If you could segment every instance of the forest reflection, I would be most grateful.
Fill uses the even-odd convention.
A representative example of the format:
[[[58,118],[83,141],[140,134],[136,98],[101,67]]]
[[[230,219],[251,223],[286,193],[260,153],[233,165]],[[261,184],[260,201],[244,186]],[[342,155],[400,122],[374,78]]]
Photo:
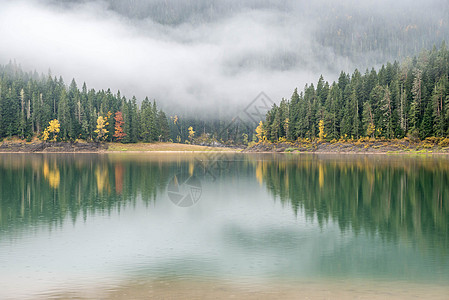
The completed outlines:
[[[0,227],[13,229],[26,225],[34,225],[38,223],[47,223],[51,225],[57,225],[62,223],[66,217],[70,217],[75,222],[81,216],[85,219],[89,213],[104,212],[134,203],[139,199],[148,204],[156,199],[157,194],[165,190],[170,175],[170,165],[164,164],[164,160],[156,159],[145,159],[116,157],[108,155],[84,154],[73,155],[63,154],[34,155],[6,154],[0,156]]]
[[[0,228],[7,231],[37,224],[60,225],[68,217],[74,222],[80,218],[85,219],[91,213],[107,212],[142,201],[147,205],[156,201],[157,197],[166,192],[167,184],[174,175],[180,172],[197,175],[207,185],[225,184],[225,177],[252,178],[265,187],[275,200],[289,206],[295,214],[304,214],[308,221],[316,220],[321,227],[332,221],[338,224],[342,232],[349,230],[359,233],[379,234],[386,239],[404,238],[410,241],[431,243],[444,251],[449,247],[449,159],[442,157],[432,158],[393,156],[325,156],[303,155],[230,155],[219,158],[227,160],[226,167],[215,172],[213,182],[208,176],[212,170],[205,170],[198,165],[198,158],[192,155],[109,155],[87,154],[79,155],[5,154],[0,156]]]
[[[331,220],[339,225],[342,232],[350,229],[356,233],[364,232],[370,234],[377,234],[386,239],[403,238],[410,242],[432,244],[445,252],[449,243],[449,160],[443,157],[358,156],[275,156],[257,162],[256,177],[264,183],[275,198],[290,205],[297,215],[299,210],[310,220],[315,220],[322,226]]]

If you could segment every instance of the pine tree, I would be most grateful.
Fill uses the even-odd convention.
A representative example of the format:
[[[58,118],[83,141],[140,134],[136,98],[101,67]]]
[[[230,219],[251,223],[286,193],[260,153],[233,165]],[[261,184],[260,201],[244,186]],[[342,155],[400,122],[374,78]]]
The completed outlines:
[[[159,122],[157,106],[155,101],[154,99],[151,111],[151,117],[152,115],[151,122],[151,141],[158,141],[160,137],[161,131]]]
[[[159,121],[158,122],[160,125],[161,134],[160,135],[159,141],[168,141],[170,134],[170,130],[168,122],[168,120],[165,113],[161,110],[158,113],[158,117]]]
[[[380,105],[379,110],[380,108],[380,118],[379,123],[381,129],[382,127],[382,131],[387,138],[393,138],[392,114],[392,105],[390,91],[388,87],[385,87],[384,90],[383,97],[381,98]]]
[[[299,109],[300,109],[299,104],[299,97],[298,92],[296,87],[291,97],[290,103],[289,106],[290,106],[289,111],[289,126],[288,124],[289,129],[287,137],[291,140],[296,140],[299,135],[298,133],[298,129]]]
[[[274,142],[278,140],[281,135],[280,130],[281,132],[281,116],[279,106],[278,108],[275,104],[273,108],[274,115],[272,123],[271,121],[270,132],[270,140]]]
[[[424,113],[423,118],[421,125],[420,136],[421,140],[431,136],[432,134],[433,128],[432,115],[433,111],[432,104],[433,103],[429,102],[426,108]]]
[[[436,84],[432,94],[433,116],[435,121],[434,124],[434,131],[435,135],[439,136],[443,136],[446,130],[446,119],[444,115],[445,105],[445,101],[447,86],[448,86],[447,81],[447,77],[443,76]]]
[[[375,127],[374,122],[374,117],[372,109],[369,101],[365,102],[363,109],[362,118],[363,133],[364,131],[368,137],[370,137],[374,138]]]
[[[411,105],[410,118],[410,119],[412,123],[412,129],[417,130],[418,130],[420,121],[421,119],[421,107],[422,85],[422,72],[420,69],[416,69],[414,73],[413,87],[412,88],[411,92],[413,96],[413,101]]]
[[[122,105],[121,109],[124,121],[124,125],[123,130],[125,134],[125,136],[122,140],[123,143],[131,143],[132,141],[130,137],[131,133],[131,115],[129,106],[130,106],[128,101],[125,100],[127,99],[123,99]]]
[[[137,105],[137,101],[136,97],[133,96],[133,97],[130,102],[130,109],[131,123],[130,142],[135,143],[138,141],[139,131],[140,125],[139,127],[140,122],[139,117],[139,111]]]
[[[150,102],[147,97],[142,101],[141,108],[141,138],[142,138],[144,142],[151,142],[152,140],[153,123],[153,115],[152,108]]]

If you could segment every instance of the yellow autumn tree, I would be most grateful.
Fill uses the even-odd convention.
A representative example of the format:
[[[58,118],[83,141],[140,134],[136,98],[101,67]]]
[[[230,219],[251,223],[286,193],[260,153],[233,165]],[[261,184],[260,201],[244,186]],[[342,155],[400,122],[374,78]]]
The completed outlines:
[[[195,134],[195,131],[194,131],[192,126],[191,125],[188,129],[189,134],[188,137],[190,141],[191,142],[192,142]]]
[[[367,133],[366,133],[368,137],[373,137],[374,139],[375,128],[374,124],[370,122],[367,128]]]
[[[319,139],[320,141],[324,140],[324,138],[328,135],[324,133],[325,129],[324,125],[324,121],[322,120],[320,120],[318,126],[319,124]]]
[[[99,141],[104,141],[107,137],[107,133],[109,132],[106,128],[107,124],[108,126],[109,124],[107,121],[107,117],[99,116],[97,119],[97,124],[96,128],[98,128],[94,131],[97,135],[98,142]]]
[[[45,141],[49,140],[54,141],[56,141],[58,136],[57,134],[60,132],[60,124],[58,120],[56,119],[49,121],[49,126],[46,128],[42,134],[42,139]]]
[[[256,131],[256,135],[258,139],[258,142],[262,142],[264,139],[264,137],[265,133],[264,135],[263,123],[261,120],[260,122],[255,131]]]

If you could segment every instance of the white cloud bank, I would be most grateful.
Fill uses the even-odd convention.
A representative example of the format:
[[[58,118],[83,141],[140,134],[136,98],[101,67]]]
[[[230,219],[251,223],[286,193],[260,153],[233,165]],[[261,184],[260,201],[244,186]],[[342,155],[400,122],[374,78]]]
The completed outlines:
[[[145,96],[156,99],[164,108],[174,107],[199,109],[243,107],[263,90],[277,102],[282,97],[289,97],[294,87],[301,87],[308,82],[315,82],[321,73],[329,79],[336,79],[336,70],[352,71],[353,64],[346,58],[337,56],[329,49],[321,47],[320,51],[330,60],[325,62],[317,60],[315,51],[318,47],[311,35],[315,26],[313,19],[296,18],[294,12],[277,9],[242,9],[212,21],[200,23],[185,22],[175,25],[164,25],[155,21],[150,17],[135,19],[110,9],[107,2],[87,1],[77,4],[55,5],[45,1],[16,1],[0,0],[0,63],[4,64],[13,58],[26,70],[35,70],[46,73],[49,67],[54,75],[62,75],[68,84],[73,77],[80,86],[85,81],[89,88],[119,90],[128,97],[136,95],[140,101]],[[292,6],[294,11],[298,11],[298,6]],[[333,69],[328,71],[329,61]]]

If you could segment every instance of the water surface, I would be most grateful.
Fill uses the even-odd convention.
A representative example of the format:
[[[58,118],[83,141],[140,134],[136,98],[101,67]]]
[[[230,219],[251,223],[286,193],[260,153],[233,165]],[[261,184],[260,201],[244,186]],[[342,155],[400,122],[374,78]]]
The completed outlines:
[[[436,298],[448,295],[449,275],[449,159],[443,156],[429,157],[393,156],[266,154],[144,154],[0,154],[0,298],[66,297],[70,295],[93,297],[132,293],[139,290],[138,298],[178,292],[175,297],[204,298],[191,292],[208,290],[219,296],[278,296],[281,290],[286,297],[316,286],[314,291],[368,293],[379,288],[395,295],[425,295]]]

